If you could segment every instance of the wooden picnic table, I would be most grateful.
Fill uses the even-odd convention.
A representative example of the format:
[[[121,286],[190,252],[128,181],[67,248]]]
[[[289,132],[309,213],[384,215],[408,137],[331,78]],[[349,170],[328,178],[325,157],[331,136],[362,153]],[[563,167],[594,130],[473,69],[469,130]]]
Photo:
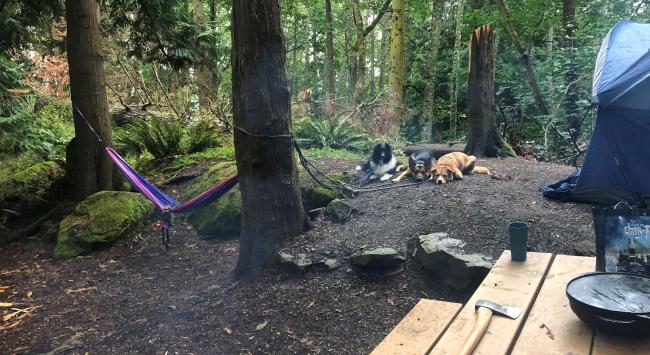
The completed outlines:
[[[566,284],[573,278],[581,274],[595,270],[595,258],[539,253],[528,253],[526,262],[512,262],[509,250],[504,252],[465,306],[455,303],[422,299],[374,350],[371,355],[396,354],[404,355],[435,354],[446,354],[457,355],[474,325],[476,318],[475,303],[479,298],[522,309],[522,314],[515,320],[495,315],[473,354],[515,354],[519,355],[540,354],[581,354],[606,355],[623,354],[627,355],[650,354],[650,340],[639,340],[616,337],[596,331],[577,318],[570,308],[565,292]]]

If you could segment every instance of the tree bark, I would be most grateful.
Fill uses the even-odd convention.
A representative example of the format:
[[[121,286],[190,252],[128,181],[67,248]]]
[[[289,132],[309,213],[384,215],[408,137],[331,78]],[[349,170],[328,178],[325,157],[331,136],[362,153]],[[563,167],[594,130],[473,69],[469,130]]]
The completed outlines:
[[[403,115],[403,101],[405,62],[405,0],[393,0],[392,4],[391,23],[390,60],[390,68],[388,82],[388,93],[390,105],[391,105],[387,119],[386,126],[382,133],[390,135],[396,134]]]
[[[331,0],[325,0],[325,10],[326,32],[326,47],[325,70],[325,87],[327,100],[325,112],[327,116],[332,116],[335,112],[335,101],[336,91],[335,84],[334,61],[333,27]]]
[[[369,89],[370,97],[373,97],[375,94],[376,80],[375,76],[376,58],[376,37],[374,33],[370,33],[370,59],[369,66],[370,64],[369,73]]]
[[[242,203],[242,224],[239,258],[235,276],[241,276],[258,270],[274,261],[277,252],[286,241],[295,237],[303,230],[306,221],[300,195],[298,178],[291,137],[290,91],[286,68],[286,50],[281,21],[280,0],[235,0],[233,6],[233,37],[232,56],[233,108],[235,131],[235,149]]]
[[[382,35],[380,52],[379,67],[380,70],[378,82],[378,91],[383,92],[385,86],[387,74],[385,73],[387,72],[386,68],[389,46],[390,31],[390,27],[391,21],[388,19],[384,19],[382,27],[381,35]]]
[[[462,43],[462,18],[464,11],[464,6],[465,2],[462,0],[456,0],[455,9],[455,20],[456,24],[455,29],[455,37],[454,50],[451,75],[449,88],[450,94],[449,93],[450,102],[449,133],[451,137],[455,137],[457,132],[458,120],[457,105],[458,107],[457,99],[459,90],[460,54]]]
[[[80,200],[98,191],[114,189],[114,180],[119,182],[119,175],[94,133],[88,128],[89,123],[107,147],[112,145],[112,137],[106,92],[104,85],[104,74],[99,25],[99,3],[95,0],[66,0],[67,34],[67,47],[70,81],[70,89],[74,116],[75,136],[68,145],[66,153],[66,178],[68,195],[71,199]]]
[[[438,114],[435,103],[436,99],[436,86],[438,74],[438,53],[440,45],[444,0],[432,0],[432,8],[431,39],[430,56],[429,61],[431,64],[430,73],[431,71],[430,86],[431,114],[430,138],[430,142],[435,143],[442,143],[442,138],[441,129],[439,121]]]
[[[511,149],[499,134],[496,127],[495,82],[495,42],[496,36],[492,23],[478,28],[470,34],[469,49],[469,61],[468,96],[469,104],[468,116],[469,124],[469,130],[465,152],[470,155],[495,157],[506,154],[513,155]]]
[[[579,108],[577,102],[579,98],[577,80],[578,82],[578,70],[575,57],[575,38],[574,40],[576,20],[575,19],[575,0],[563,0],[563,16],[562,16],[564,31],[564,38],[563,45],[566,57],[565,60],[565,78],[567,87],[567,92],[565,106],[568,127],[570,136],[573,142],[577,140],[581,131],[581,119],[579,115]]]
[[[214,83],[210,72],[206,64],[208,55],[204,50],[196,68],[196,76],[199,104],[199,108],[205,111],[209,111],[211,93],[214,89]],[[203,32],[205,22],[204,19],[204,11],[203,0],[193,0],[193,19],[196,25],[200,27]]]
[[[528,51],[518,37],[510,20],[504,0],[496,0],[499,10],[500,15],[509,36],[520,56],[520,59],[526,71],[529,83],[531,87],[533,98],[541,114],[545,115],[549,115],[549,110],[539,88],[534,71],[530,62]]]

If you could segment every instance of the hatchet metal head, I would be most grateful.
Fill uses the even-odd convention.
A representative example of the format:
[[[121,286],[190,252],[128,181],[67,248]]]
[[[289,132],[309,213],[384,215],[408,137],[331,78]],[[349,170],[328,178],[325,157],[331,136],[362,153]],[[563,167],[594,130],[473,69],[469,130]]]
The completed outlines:
[[[484,307],[492,310],[494,314],[505,316],[513,319],[517,319],[521,313],[521,310],[518,308],[502,305],[496,303],[488,300],[477,300],[475,305],[475,309],[482,307]]]

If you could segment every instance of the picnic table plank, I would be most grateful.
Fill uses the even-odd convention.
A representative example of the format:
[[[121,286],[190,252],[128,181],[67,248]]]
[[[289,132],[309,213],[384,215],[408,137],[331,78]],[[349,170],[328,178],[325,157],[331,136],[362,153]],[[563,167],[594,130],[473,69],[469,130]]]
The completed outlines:
[[[566,284],[575,277],[583,273],[595,271],[595,258],[563,255],[557,255],[554,260],[546,276],[540,292],[537,296],[513,351],[512,355],[543,354],[588,354],[590,350],[593,330],[578,318],[571,310],[568,299],[565,295]]]
[[[592,355],[610,355],[614,354],[635,355],[646,355],[650,354],[650,340],[646,339],[643,340],[631,338],[619,337],[596,331],[596,333],[593,346]]]
[[[485,299],[505,305],[516,307],[522,309],[522,315],[515,320],[495,315],[492,319],[487,331],[479,343],[474,354],[505,354],[512,348],[515,338],[536,295],[550,265],[552,254],[546,253],[528,253],[526,262],[512,262],[510,251],[505,250],[490,272],[433,349],[430,354],[458,354],[475,323],[476,318],[475,303],[478,299]]]
[[[427,353],[443,333],[462,307],[462,304],[449,302],[425,299],[421,299],[413,308],[373,351],[370,355],[423,355]]]

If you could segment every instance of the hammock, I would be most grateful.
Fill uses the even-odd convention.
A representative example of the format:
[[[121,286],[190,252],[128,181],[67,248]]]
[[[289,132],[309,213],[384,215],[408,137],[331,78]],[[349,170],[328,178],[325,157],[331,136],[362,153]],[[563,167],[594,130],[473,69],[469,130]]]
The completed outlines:
[[[106,151],[109,156],[136,190],[143,194],[155,204],[158,210],[163,234],[163,244],[168,245],[165,241],[165,232],[167,232],[167,243],[169,238],[168,231],[172,224],[172,219],[171,214],[191,211],[200,208],[222,196],[238,183],[237,175],[234,175],[218,183],[202,193],[184,202],[178,202],[173,198],[161,191],[148,181],[143,178],[132,168],[125,161],[113,148],[105,147]]]

